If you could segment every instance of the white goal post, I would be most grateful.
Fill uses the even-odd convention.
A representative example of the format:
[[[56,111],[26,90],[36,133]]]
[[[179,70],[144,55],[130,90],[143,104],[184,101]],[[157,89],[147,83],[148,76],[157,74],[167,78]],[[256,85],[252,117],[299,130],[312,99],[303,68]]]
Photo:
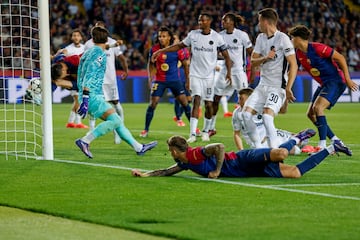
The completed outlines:
[[[49,4],[47,0],[2,0],[0,4],[0,99],[0,159],[4,159],[1,155],[5,155],[7,159],[31,158],[53,160],[54,156],[53,151],[52,104],[52,100],[50,66],[50,46],[49,23]],[[42,102],[41,106],[36,105],[35,101],[31,100],[26,94],[30,79],[40,77],[42,91],[41,96]]]

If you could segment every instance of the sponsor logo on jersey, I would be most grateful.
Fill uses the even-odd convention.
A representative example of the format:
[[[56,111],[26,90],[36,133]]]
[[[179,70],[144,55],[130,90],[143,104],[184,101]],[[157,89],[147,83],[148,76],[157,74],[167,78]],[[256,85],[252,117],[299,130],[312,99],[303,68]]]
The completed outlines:
[[[209,52],[213,52],[215,50],[212,48],[206,48],[202,46],[203,47],[194,47],[194,50],[197,51]]]
[[[162,65],[160,66],[162,71],[168,71],[169,69],[169,65],[165,63],[162,63],[164,64],[160,64]]]

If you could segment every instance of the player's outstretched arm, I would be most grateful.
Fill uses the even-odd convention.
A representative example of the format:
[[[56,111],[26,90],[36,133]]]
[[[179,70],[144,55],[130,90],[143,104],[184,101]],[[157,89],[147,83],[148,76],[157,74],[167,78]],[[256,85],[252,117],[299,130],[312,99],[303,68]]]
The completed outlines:
[[[351,80],[348,68],[345,57],[341,54],[335,50],[332,56],[332,59],[336,61],[343,72],[345,77],[346,83],[346,84],[351,90],[352,91],[357,91],[359,88],[357,84],[353,81]]]
[[[146,177],[163,176],[170,176],[182,171],[183,169],[181,168],[176,164],[166,169],[163,169],[155,170],[143,173],[139,170],[137,169],[133,169],[131,172],[133,176],[138,177]]]
[[[242,150],[244,149],[243,144],[241,137],[241,132],[237,130],[234,130],[233,134],[234,142],[238,150]]]

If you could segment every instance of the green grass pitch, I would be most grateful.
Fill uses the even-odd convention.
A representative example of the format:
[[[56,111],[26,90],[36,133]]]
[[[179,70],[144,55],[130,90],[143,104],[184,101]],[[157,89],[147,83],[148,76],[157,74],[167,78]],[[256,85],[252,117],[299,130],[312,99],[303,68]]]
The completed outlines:
[[[91,150],[94,156],[91,160],[86,158],[75,145],[74,141],[86,133],[85,129],[67,129],[65,126],[71,106],[67,104],[54,104],[53,108],[55,161],[3,159],[0,155],[0,206],[7,206],[44,214],[49,217],[55,216],[73,222],[56,229],[50,227],[50,220],[42,224],[35,221],[30,230],[23,226],[25,220],[13,221],[9,225],[5,221],[17,214],[6,214],[0,209],[0,239],[158,239],[162,238],[205,240],[264,239],[308,239],[347,240],[360,238],[360,123],[360,108],[358,103],[339,103],[330,111],[326,111],[327,120],[333,130],[353,151],[353,157],[348,157],[343,154],[330,156],[314,169],[299,179],[250,178],[246,179],[222,178],[214,181],[202,178],[188,171],[183,172],[176,177],[136,178],[131,176],[130,169],[135,168],[146,170],[168,167],[174,163],[167,151],[166,139],[172,135],[177,134],[187,137],[189,132],[188,122],[184,116],[186,127],[177,127],[173,119],[173,105],[161,102],[156,110],[147,139],[138,137],[144,125],[147,104],[124,104],[125,124],[139,142],[159,141],[159,146],[142,156],[138,156],[124,141],[119,145],[114,145],[112,133],[96,140],[91,145]],[[295,132],[313,126],[305,115],[307,104],[290,104],[288,113],[275,118],[276,127]],[[222,117],[222,112],[220,108],[217,124],[217,135],[211,138],[211,142],[224,142],[227,151],[235,150],[232,135],[231,119]],[[117,233],[115,229],[124,229],[147,234],[133,237],[124,233]],[[92,233],[77,225],[78,221],[99,227]],[[307,156],[303,154],[299,156],[289,156],[287,163],[296,164]],[[315,145],[319,139],[317,135],[311,139],[310,144]],[[113,230],[107,233],[101,227],[109,228]],[[199,128],[203,126],[203,120],[199,119]],[[202,144],[200,138],[193,146]],[[233,105],[229,103],[231,110]]]

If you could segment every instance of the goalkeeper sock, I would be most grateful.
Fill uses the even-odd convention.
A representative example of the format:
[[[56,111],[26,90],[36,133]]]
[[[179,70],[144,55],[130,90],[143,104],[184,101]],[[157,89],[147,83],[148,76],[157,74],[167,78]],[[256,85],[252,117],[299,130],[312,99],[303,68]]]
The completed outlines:
[[[115,113],[113,113],[107,117],[106,121],[102,122],[99,124],[97,126],[92,132],[96,139],[97,138],[104,135],[109,132],[115,129],[121,125],[120,123],[121,121],[119,116]],[[117,117],[112,117],[115,116]]]
[[[134,150],[138,152],[142,150],[143,145],[135,140],[130,131],[126,128],[118,114],[114,113],[108,116],[106,120],[108,121],[117,122],[117,126],[115,129],[116,132],[120,137],[123,140],[131,146],[132,146]]]
[[[302,162],[295,166],[300,170],[301,175],[303,175],[310,170],[322,162],[329,154],[329,150],[328,149],[324,149],[319,152],[310,156]]]

